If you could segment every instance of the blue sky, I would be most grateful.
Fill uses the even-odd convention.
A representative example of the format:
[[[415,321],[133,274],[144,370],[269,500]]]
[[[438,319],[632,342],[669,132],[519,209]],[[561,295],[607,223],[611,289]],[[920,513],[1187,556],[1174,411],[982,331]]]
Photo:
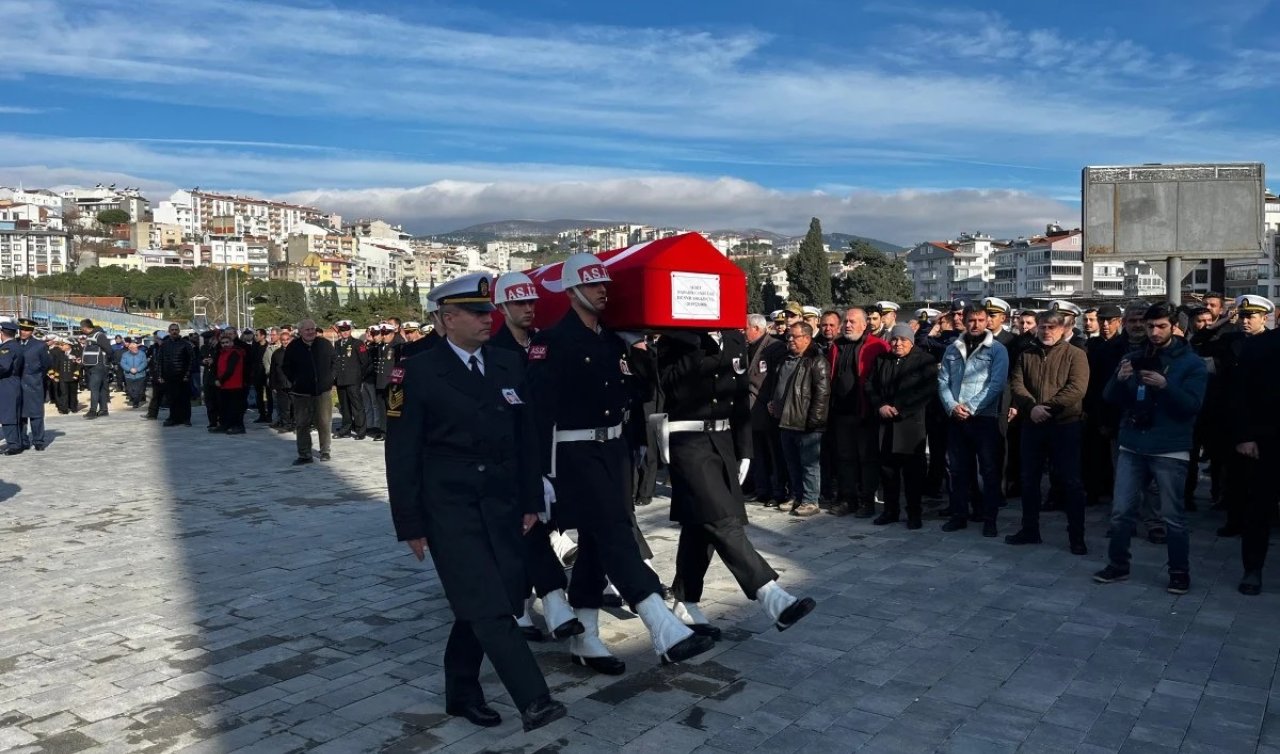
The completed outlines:
[[[822,217],[826,228],[908,243],[974,229],[1009,235],[1033,232],[1047,221],[1078,222],[1079,169],[1089,163],[1279,160],[1280,3],[1258,0],[947,4],[802,0],[783,3],[413,2],[217,2],[0,0],[9,33],[0,74],[0,184],[53,185],[106,182],[143,186],[154,200],[176,186],[244,191],[304,201],[351,215],[391,217],[416,231],[439,231],[486,219],[575,217],[802,232],[810,214]]]

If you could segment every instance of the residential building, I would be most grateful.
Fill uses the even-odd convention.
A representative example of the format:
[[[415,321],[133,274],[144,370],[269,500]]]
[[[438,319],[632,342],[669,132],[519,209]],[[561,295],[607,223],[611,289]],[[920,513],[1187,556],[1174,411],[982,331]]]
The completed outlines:
[[[29,204],[55,210],[57,214],[61,215],[63,207],[63,200],[59,195],[51,191],[44,189],[26,190],[22,188],[13,188],[0,186],[0,202],[6,202],[14,204]]]
[[[62,192],[62,212],[64,216],[74,217],[78,226],[82,228],[93,228],[97,222],[96,218],[102,212],[110,210],[124,210],[132,221],[149,220],[150,204],[135,187],[117,190],[114,185],[104,187],[100,185],[93,188],[75,188]]]
[[[110,248],[100,250],[96,255],[96,267],[118,267],[129,270],[145,271],[144,257],[139,250],[132,248]]]
[[[904,258],[908,274],[912,281],[916,300],[923,301],[942,301],[954,299],[975,299],[986,295],[993,277],[995,244],[992,236],[979,232],[965,232],[955,240],[922,242],[907,252]]]
[[[303,263],[308,256],[315,254],[325,257],[345,256],[349,259],[355,257],[358,251],[356,238],[311,223],[298,223],[286,237],[286,260],[290,263]]]
[[[1020,237],[1012,241],[995,244],[991,295],[1007,298],[1059,298],[1113,296],[1124,296],[1124,265],[1120,263],[1092,263],[1093,278],[1092,287],[1086,291],[1083,279],[1082,230],[1067,230],[1055,224],[1050,224],[1044,235],[1028,238]]]
[[[0,278],[27,276],[34,277],[70,271],[71,238],[65,230],[53,229],[25,220],[0,220]]]
[[[264,236],[281,244],[305,222],[327,226],[337,216],[330,216],[315,208],[252,197],[231,195],[201,191],[197,189],[175,191],[168,200],[159,203],[154,217],[157,221],[181,225],[189,238],[200,237],[207,233]]]
[[[238,269],[247,272],[249,271],[249,261],[248,244],[241,238],[237,236],[220,236],[208,235],[205,245],[210,252],[209,263],[213,267]]]
[[[342,227],[343,233],[362,238],[403,241],[408,241],[412,238],[411,234],[406,233],[400,225],[393,225],[381,219],[373,219],[371,220],[358,220]]]
[[[1225,264],[1225,294],[1232,297],[1248,294],[1256,294],[1280,300],[1280,196],[1267,192],[1264,202],[1264,240],[1262,256],[1252,259],[1228,260]]]

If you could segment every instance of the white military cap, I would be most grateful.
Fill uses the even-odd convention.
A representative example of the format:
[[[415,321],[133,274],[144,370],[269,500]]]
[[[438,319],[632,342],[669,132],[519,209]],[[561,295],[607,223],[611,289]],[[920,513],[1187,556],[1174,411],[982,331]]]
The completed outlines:
[[[1082,316],[1083,312],[1079,306],[1069,301],[1063,300],[1054,300],[1050,302],[1049,309],[1050,312],[1056,312],[1073,315],[1078,318]]]
[[[989,312],[1000,313],[1007,315],[1011,313],[1012,309],[1011,305],[1003,299],[996,297],[987,297],[982,300],[982,304],[985,310]]]
[[[875,302],[875,306],[882,314],[890,311],[895,312],[899,311],[900,307],[898,303],[891,301],[884,300]]]
[[[1238,310],[1243,313],[1253,313],[1270,314],[1276,309],[1272,301],[1265,297],[1253,294],[1247,294],[1235,298],[1235,304]]]

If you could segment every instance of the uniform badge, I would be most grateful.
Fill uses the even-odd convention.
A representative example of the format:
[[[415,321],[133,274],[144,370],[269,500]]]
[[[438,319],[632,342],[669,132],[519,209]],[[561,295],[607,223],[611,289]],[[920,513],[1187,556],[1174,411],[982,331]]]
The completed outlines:
[[[732,363],[733,371],[737,374],[743,374],[746,370],[742,366],[740,357],[732,357]]]
[[[547,357],[547,346],[543,344],[533,345],[528,349],[528,360],[545,360]]]
[[[515,389],[509,388],[500,390],[505,400],[511,405],[522,405],[523,402],[517,393]]]
[[[390,383],[398,385],[403,383],[405,373],[405,369],[402,367],[393,367],[390,373],[389,379]]]
[[[401,416],[401,411],[404,401],[404,388],[398,383],[389,385],[387,395],[387,416],[395,418]]]
[[[767,362],[764,360],[760,360],[758,367],[761,374],[767,373]]]
[[[624,375],[631,376],[632,374],[627,359],[624,357],[620,359],[620,370]]]

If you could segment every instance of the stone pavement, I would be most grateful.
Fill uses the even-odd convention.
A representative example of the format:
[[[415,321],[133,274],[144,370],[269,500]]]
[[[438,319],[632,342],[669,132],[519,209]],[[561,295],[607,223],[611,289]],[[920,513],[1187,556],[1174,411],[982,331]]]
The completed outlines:
[[[253,425],[245,437],[208,435],[197,407],[194,427],[166,429],[117,407],[105,420],[52,416],[56,438],[46,451],[0,460],[0,751],[33,752],[560,752],[803,752],[1280,751],[1280,713],[1271,709],[1280,637],[1280,600],[1273,591],[1252,599],[1237,595],[1238,543],[1213,537],[1218,514],[1194,515],[1192,593],[1178,599],[1164,592],[1163,549],[1136,540],[1132,581],[1103,587],[1090,582],[1106,544],[1101,510],[1090,509],[1088,558],[1069,556],[1061,513],[1045,516],[1046,545],[1014,549],[971,529],[944,536],[933,522],[920,532],[825,516],[802,520],[753,508],[750,535],[793,590],[819,599],[816,613],[781,635],[746,601],[717,561],[704,608],[727,632],[715,651],[679,666],[658,665],[637,618],[621,610],[604,622],[604,637],[629,662],[627,675],[606,679],[567,664],[562,645],[536,647],[556,696],[569,704],[570,717],[527,735],[491,671],[483,681],[505,724],[485,731],[444,714],[440,662],[451,616],[429,562],[421,565],[392,537],[379,443],[335,440],[333,461],[294,470],[292,439]],[[639,514],[665,576],[672,572],[675,534],[659,501]],[[1013,509],[1004,514],[1002,534],[1016,528]],[[1271,570],[1265,586],[1280,590],[1280,575]]]

